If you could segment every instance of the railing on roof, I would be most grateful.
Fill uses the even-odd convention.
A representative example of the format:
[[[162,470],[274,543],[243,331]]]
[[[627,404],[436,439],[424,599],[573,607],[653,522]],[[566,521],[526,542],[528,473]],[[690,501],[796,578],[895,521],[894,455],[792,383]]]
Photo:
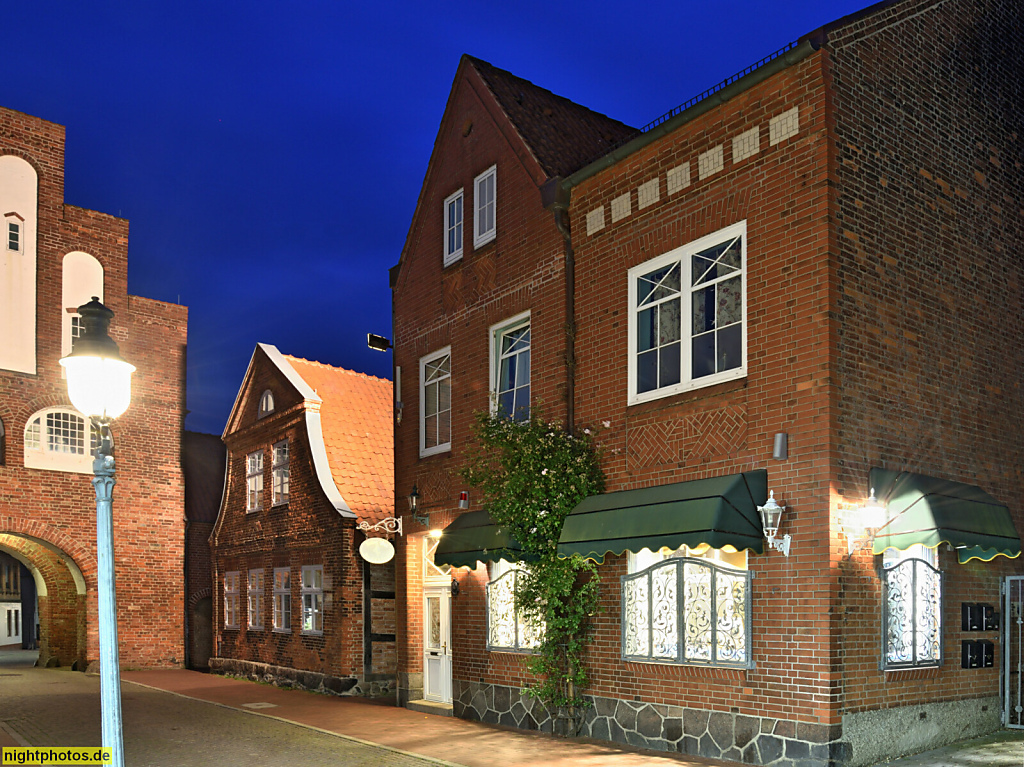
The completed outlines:
[[[643,134],[692,107],[740,79],[797,47],[798,42],[794,41],[749,66],[683,103],[639,129],[638,133]]]

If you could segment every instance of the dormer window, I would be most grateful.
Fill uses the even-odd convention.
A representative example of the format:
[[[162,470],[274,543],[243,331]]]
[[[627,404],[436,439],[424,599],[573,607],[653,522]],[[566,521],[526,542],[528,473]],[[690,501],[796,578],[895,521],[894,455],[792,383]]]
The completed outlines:
[[[494,240],[496,233],[496,166],[492,166],[477,177],[474,183],[474,248],[478,248]]]
[[[5,213],[4,234],[7,251],[19,253],[23,251],[24,233],[24,219],[18,214],[13,212]]]
[[[258,412],[258,418],[261,418],[274,412],[275,408],[274,398],[272,393],[269,389],[264,391],[260,398]]]

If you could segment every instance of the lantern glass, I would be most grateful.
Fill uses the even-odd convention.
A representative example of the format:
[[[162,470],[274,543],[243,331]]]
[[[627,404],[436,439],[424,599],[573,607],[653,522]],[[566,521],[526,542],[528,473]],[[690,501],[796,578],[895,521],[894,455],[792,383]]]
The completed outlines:
[[[872,487],[869,499],[861,509],[861,523],[865,529],[872,529],[876,530],[885,524],[887,517],[887,511],[885,505],[879,502],[875,496],[874,489]]]
[[[764,506],[759,506],[758,509],[761,515],[765,536],[769,538],[774,537],[780,524],[782,513],[785,507],[778,505],[774,498],[773,491]]]
[[[74,407],[85,416],[102,419],[115,419],[124,413],[130,404],[131,394],[131,376],[136,368],[125,360],[73,354],[60,360],[60,364],[65,368],[69,397]]]

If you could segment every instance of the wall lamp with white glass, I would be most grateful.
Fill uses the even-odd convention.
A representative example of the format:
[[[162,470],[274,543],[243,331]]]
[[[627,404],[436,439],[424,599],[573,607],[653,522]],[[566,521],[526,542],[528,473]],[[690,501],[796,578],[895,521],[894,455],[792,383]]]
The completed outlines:
[[[790,552],[791,536],[787,534],[781,537],[776,537],[786,506],[778,504],[774,498],[774,491],[772,491],[766,505],[757,507],[760,514],[763,526],[763,531],[766,542],[770,547],[782,553],[788,557]]]
[[[864,504],[858,507],[846,509],[840,518],[840,522],[842,530],[847,539],[848,551],[850,556],[858,549],[872,542],[877,531],[885,524],[887,515],[886,506],[875,497],[875,489],[871,487],[870,496]]]

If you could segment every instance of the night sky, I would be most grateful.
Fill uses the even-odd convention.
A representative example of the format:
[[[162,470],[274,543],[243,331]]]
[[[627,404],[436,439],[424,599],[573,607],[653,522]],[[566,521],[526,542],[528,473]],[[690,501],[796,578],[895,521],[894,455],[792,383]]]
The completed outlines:
[[[129,292],[189,306],[188,429],[220,434],[256,343],[272,343],[285,353],[390,378],[392,356],[366,349],[367,331],[391,337],[388,268],[397,263],[460,56],[467,52],[565,97],[638,127],[809,31],[867,5],[867,0],[830,0],[616,3],[601,1],[445,4],[422,2],[170,2],[39,1],[4,14],[1,104],[67,126],[66,202],[130,219]]]

